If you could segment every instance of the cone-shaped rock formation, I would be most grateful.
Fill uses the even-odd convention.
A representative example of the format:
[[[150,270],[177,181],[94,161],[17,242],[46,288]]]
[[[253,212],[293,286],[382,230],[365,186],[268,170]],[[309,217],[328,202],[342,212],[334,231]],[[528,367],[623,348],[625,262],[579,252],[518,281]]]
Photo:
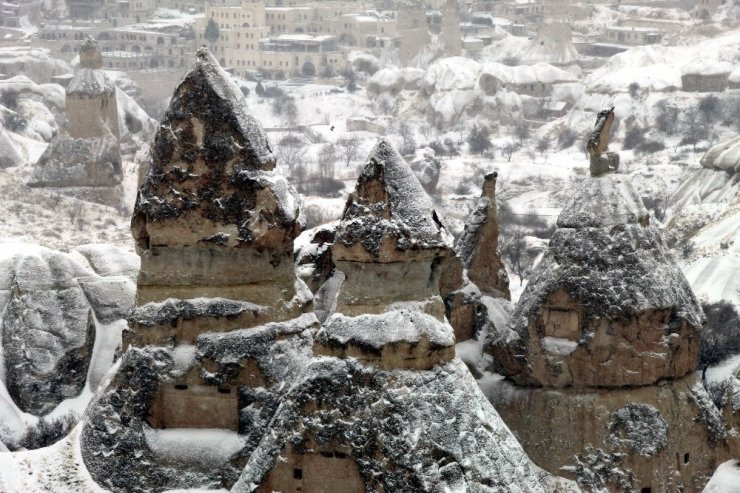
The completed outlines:
[[[91,200],[117,206],[122,191],[110,189],[121,183],[123,175],[119,141],[118,110],[115,86],[102,69],[102,57],[97,42],[91,37],[80,46],[80,64],[66,90],[66,123],[36,163],[29,186],[69,188],[92,187],[105,187],[105,190],[78,190],[78,195],[87,197]]]
[[[194,65],[178,87],[155,140],[152,165],[139,194],[131,226],[142,261],[134,307],[120,368],[87,409],[81,439],[83,460],[94,479],[114,492],[162,491],[177,488],[231,487],[259,441],[286,391],[311,356],[313,333],[319,324],[313,314],[302,314],[310,305],[310,291],[295,275],[292,262],[293,240],[299,231],[299,198],[283,177],[273,171],[274,161],[263,130],[246,109],[243,97],[206,49],[200,49]],[[180,440],[188,436],[188,445],[183,447]]]
[[[428,310],[436,296],[439,260],[449,254],[448,236],[428,199],[406,164],[384,139],[373,150],[338,227],[333,256],[347,276],[340,290],[337,312],[330,316],[316,335],[313,353],[319,357],[310,362],[281,403],[265,437],[251,457],[233,491],[277,491],[332,492],[389,491],[543,491],[541,483],[513,437],[484,398],[464,364],[454,356],[454,336],[441,314]],[[404,301],[394,303],[383,295],[379,286],[360,292],[360,286],[376,285],[380,280],[389,291],[405,286]]]
[[[292,261],[293,241],[301,229],[298,220],[299,196],[283,177],[274,171],[275,160],[261,125],[249,114],[242,94],[207,50],[203,48],[197,52],[194,66],[178,86],[155,139],[150,170],[139,192],[132,221],[132,229],[142,261],[137,296],[138,309],[134,317],[134,344],[163,343],[170,337],[192,342],[199,330],[226,330],[292,318],[301,312],[307,293],[298,291]],[[170,298],[191,301],[174,303]]]
[[[721,417],[693,372],[697,364],[703,313],[689,285],[657,231],[650,223],[648,213],[625,175],[607,174],[586,178],[562,212],[547,251],[516,306],[507,327],[490,333],[486,347],[493,356],[496,370],[511,379],[492,386],[487,394],[535,463],[546,470],[572,476],[587,490],[675,492],[700,490],[716,467],[730,456],[729,436]]]
[[[509,323],[511,331],[490,342],[498,370],[522,385],[614,387],[652,384],[662,379],[682,377],[696,367],[703,313],[687,281],[665,246],[658,231],[649,225],[647,210],[625,176],[612,174],[586,179],[559,217],[558,228],[551,238],[549,250],[535,272],[520,299]]]

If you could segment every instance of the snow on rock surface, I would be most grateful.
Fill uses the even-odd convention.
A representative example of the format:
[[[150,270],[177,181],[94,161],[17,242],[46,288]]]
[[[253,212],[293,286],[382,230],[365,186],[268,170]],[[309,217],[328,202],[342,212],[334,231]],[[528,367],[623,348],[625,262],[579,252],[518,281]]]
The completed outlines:
[[[548,251],[530,278],[508,324],[513,332],[489,336],[486,347],[494,355],[497,371],[512,378],[521,385],[570,386],[613,386],[650,384],[667,377],[678,378],[695,369],[699,347],[698,332],[705,319],[702,309],[688,282],[668,250],[656,228],[649,225],[647,215],[638,196],[625,176],[608,174],[586,179],[560,214],[557,229],[551,238]],[[578,344],[566,351],[539,343],[543,337],[566,338]]]
[[[733,459],[723,463],[719,466],[710,480],[702,491],[702,493],[740,493],[740,460]]]
[[[437,91],[464,90],[474,89],[476,84],[481,67],[479,63],[468,58],[458,57],[453,57],[449,58],[444,58],[436,61],[428,68],[424,77],[423,84],[427,92],[431,93]]]
[[[700,164],[706,168],[716,169],[728,172],[740,172],[740,136],[736,136],[711,148],[701,159]]]
[[[349,317],[339,314],[335,314],[329,318],[317,335],[317,339],[323,343],[329,345],[334,344],[345,345],[353,343],[359,346],[379,350],[388,344],[399,343],[418,344],[421,339],[427,339],[432,349],[439,347],[448,347],[454,345],[454,336],[447,326],[432,315],[401,309],[377,315],[362,315],[355,317]]]
[[[558,218],[558,229],[551,239],[549,251],[533,276],[512,317],[511,323],[519,332],[526,324],[526,319],[539,304],[544,297],[560,286],[584,303],[591,315],[613,317],[648,309],[676,308],[678,316],[698,327],[703,321],[703,313],[688,283],[668,251],[655,228],[645,225],[647,213],[639,197],[627,180],[618,174],[586,179]]]
[[[13,47],[2,47],[0,50],[0,72],[10,76],[14,76],[20,74],[26,75],[36,81],[43,82],[51,82],[51,77],[71,73],[72,69],[68,64],[61,60],[53,58],[50,54],[50,50],[43,48]]]
[[[406,251],[412,254],[427,249],[445,249],[451,247],[451,237],[438,218],[433,202],[407,164],[387,140],[381,138],[372,150],[358,182],[356,190],[350,196],[345,207],[344,218],[336,234],[335,245],[341,245],[347,260],[363,257],[383,258],[392,256],[389,246],[398,251]]]
[[[254,486],[269,478],[270,470],[279,466],[280,456],[291,450],[312,453],[344,443],[355,462],[366,489],[390,491],[407,491],[536,492],[545,491],[534,469],[514,437],[485,398],[464,364],[458,359],[428,371],[382,371],[349,359],[322,358],[309,364],[284,398],[268,433],[253,453],[232,492],[252,492]],[[306,406],[312,402],[321,402],[320,406]]]
[[[587,227],[604,228],[625,224],[637,224],[646,225],[649,221],[649,214],[639,195],[631,184],[629,177],[622,175],[611,175],[605,179],[586,178],[576,193],[576,199],[570,201],[563,209],[557,220],[557,227],[562,228],[583,228]]]
[[[90,379],[94,380],[93,392],[103,374],[113,362],[113,353],[120,342],[121,320],[125,318],[133,303],[135,271],[98,273],[83,257],[75,252],[68,254],[33,245],[7,243],[0,246],[0,300],[2,315],[2,372],[4,385],[15,406],[24,411],[39,416],[47,414],[65,400],[77,398]],[[113,247],[96,246],[99,252],[105,251],[112,262],[133,265],[132,254]],[[103,347],[104,357],[98,350],[99,345]]]
[[[13,141],[6,131],[1,122],[0,124],[0,169],[22,165],[25,161],[25,160],[18,148],[16,143]]]

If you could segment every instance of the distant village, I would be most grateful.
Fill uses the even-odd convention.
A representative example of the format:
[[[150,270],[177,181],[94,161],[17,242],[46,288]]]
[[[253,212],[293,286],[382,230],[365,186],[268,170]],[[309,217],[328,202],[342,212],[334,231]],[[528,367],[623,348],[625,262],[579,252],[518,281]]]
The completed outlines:
[[[360,1],[346,0],[307,1],[297,0],[207,0],[201,1],[159,0],[79,1],[69,1],[67,9],[39,20],[37,36],[23,40],[32,46],[49,48],[53,56],[70,62],[75,57],[83,40],[91,35],[101,43],[105,68],[127,72],[148,71],[184,71],[197,47],[206,44],[225,68],[235,75],[252,80],[303,77],[331,78],[345,71],[352,60],[362,53],[378,57],[391,56],[402,66],[416,66],[421,53],[437,36],[442,56],[462,55],[474,59],[501,31],[532,40],[531,59],[563,66],[578,61],[582,68],[593,70],[609,57],[632,46],[658,44],[670,38],[683,28],[683,23],[660,16],[635,16],[607,26],[599,33],[578,30],[579,21],[588,20],[594,4],[610,4],[615,2],[596,0],[580,2],[565,0],[469,1],[464,3],[448,0],[411,1],[397,0]],[[17,45],[22,16],[37,18],[41,15],[40,1],[36,0],[3,1],[0,16],[0,47]],[[723,0],[675,0],[670,5],[690,11],[698,19],[709,18]],[[729,67],[711,74],[715,85],[728,85]],[[181,17],[162,15],[152,19],[159,8],[190,15],[189,23]],[[617,2],[624,5],[649,6],[657,2],[633,0]]]

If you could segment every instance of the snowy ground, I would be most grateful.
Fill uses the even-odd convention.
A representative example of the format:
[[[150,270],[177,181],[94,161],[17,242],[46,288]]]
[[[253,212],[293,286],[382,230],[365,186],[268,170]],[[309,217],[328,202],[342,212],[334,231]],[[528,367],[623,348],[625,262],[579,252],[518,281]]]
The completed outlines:
[[[132,204],[122,213],[114,208],[87,202],[52,191],[41,188],[30,188],[25,185],[31,175],[31,166],[0,170],[0,195],[3,199],[0,203],[0,217],[5,218],[0,223],[0,237],[5,241],[14,241],[32,243],[63,251],[67,251],[77,246],[90,243],[111,243],[133,251],[133,242],[130,231],[130,212]]]
[[[30,451],[12,453],[0,453],[0,491],[7,493],[71,492],[85,492],[94,493],[107,491],[98,486],[88,474],[80,453],[79,437],[81,426],[78,425],[66,438],[47,448]]]

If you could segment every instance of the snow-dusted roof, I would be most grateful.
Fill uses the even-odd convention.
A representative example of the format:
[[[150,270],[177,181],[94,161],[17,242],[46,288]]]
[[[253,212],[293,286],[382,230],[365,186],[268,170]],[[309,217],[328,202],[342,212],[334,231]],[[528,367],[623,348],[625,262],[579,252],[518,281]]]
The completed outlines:
[[[727,61],[707,59],[706,57],[698,57],[685,64],[681,68],[681,73],[685,75],[688,74],[711,75],[724,74],[728,74],[735,70],[735,64]]]

